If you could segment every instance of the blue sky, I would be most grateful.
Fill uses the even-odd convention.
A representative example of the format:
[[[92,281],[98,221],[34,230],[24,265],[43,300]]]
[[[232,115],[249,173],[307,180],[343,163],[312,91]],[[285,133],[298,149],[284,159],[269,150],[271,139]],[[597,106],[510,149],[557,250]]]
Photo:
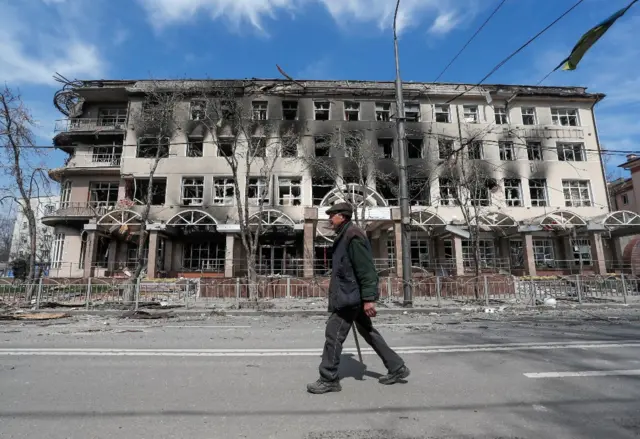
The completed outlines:
[[[0,0],[0,13],[4,24],[0,30],[0,79],[18,89],[40,123],[36,131],[42,144],[50,145],[54,119],[63,118],[52,105],[52,97],[58,86],[51,77],[56,70],[69,78],[92,79],[278,77],[276,62],[296,78],[393,80],[394,74],[391,28],[394,0]],[[597,109],[602,145],[608,149],[640,150],[640,47],[637,43],[640,26],[640,4],[635,5],[586,56],[576,72],[555,72],[544,85],[581,85],[609,96]],[[433,81],[459,48],[493,10],[500,0],[402,0],[400,53],[403,80]],[[449,82],[477,82],[497,63],[567,9],[575,0],[509,0],[441,80]],[[489,79],[489,83],[536,83],[566,56],[583,32],[626,5],[629,0],[588,0]],[[48,159],[51,166],[60,165],[63,156],[59,152]],[[611,165],[623,160],[617,156]]]

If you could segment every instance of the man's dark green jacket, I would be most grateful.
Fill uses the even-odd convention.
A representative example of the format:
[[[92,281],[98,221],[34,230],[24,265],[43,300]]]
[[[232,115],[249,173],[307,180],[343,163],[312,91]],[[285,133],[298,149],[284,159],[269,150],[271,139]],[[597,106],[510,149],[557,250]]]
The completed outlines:
[[[363,301],[376,301],[378,297],[378,276],[373,259],[371,247],[368,239],[363,231],[350,221],[347,221],[338,231],[334,242],[332,264],[332,277],[329,290],[330,308],[340,308],[346,306],[354,306],[359,304]]]

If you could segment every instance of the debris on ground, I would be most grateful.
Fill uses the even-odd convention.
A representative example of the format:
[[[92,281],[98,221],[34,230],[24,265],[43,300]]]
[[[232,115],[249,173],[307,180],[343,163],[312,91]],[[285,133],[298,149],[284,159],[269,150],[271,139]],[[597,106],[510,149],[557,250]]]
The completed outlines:
[[[40,313],[22,313],[6,314],[0,315],[0,320],[37,320],[39,321],[44,320],[48,320],[66,318],[71,316],[66,313],[48,313],[44,312]]]
[[[151,313],[144,311],[139,310],[137,311],[129,311],[124,313],[120,318],[127,319],[155,319],[172,318],[176,316],[170,312],[164,313]]]

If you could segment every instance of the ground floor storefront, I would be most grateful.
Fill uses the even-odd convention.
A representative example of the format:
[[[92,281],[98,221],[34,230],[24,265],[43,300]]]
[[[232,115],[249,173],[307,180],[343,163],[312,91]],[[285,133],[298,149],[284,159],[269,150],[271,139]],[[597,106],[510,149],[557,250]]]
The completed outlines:
[[[412,268],[415,275],[456,276],[484,273],[531,275],[590,273],[603,274],[623,271],[628,263],[624,259],[617,237],[640,228],[640,217],[609,214],[605,217],[587,221],[570,212],[558,212],[524,223],[515,221],[505,214],[499,212],[479,218],[473,226],[478,235],[471,235],[468,226],[448,222],[425,209],[412,213],[408,244]],[[241,277],[247,275],[248,259],[238,224],[220,224],[206,212],[191,209],[181,212],[167,222],[147,224],[148,238],[142,253],[147,278],[180,277]],[[88,222],[80,227],[56,226],[50,277],[130,277],[137,266],[140,216],[132,211],[122,210],[108,213],[94,222]],[[328,276],[331,268],[331,233],[327,228],[326,219],[318,215],[317,209],[308,209],[303,220],[297,222],[275,210],[262,211],[257,218],[263,225],[254,261],[258,276],[311,278]],[[377,267],[382,276],[400,276],[402,272],[401,242],[401,224],[398,211],[393,209],[388,217],[363,219],[360,223],[370,238]]]

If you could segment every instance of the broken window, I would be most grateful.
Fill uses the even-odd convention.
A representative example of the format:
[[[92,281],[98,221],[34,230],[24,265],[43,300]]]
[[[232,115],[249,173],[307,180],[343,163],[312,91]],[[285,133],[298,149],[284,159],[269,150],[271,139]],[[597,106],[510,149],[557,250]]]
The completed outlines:
[[[453,151],[453,141],[448,139],[440,139],[438,140],[439,152],[439,159],[445,160],[447,159],[452,155]]]
[[[123,150],[123,146],[114,144],[115,145],[92,146],[92,163],[99,163],[103,164],[107,166],[119,166],[120,164]]]
[[[297,157],[298,153],[297,147],[297,143],[293,137],[283,137],[281,140],[281,156],[287,158]]]
[[[446,178],[439,178],[440,196],[440,205],[447,206],[452,206],[457,204],[457,186],[453,180]]]
[[[563,190],[565,201],[565,207],[588,207],[592,205],[590,192],[589,181],[585,180],[562,180]]]
[[[487,187],[486,182],[480,180],[471,188],[470,193],[470,202],[472,206],[490,206],[490,200],[489,191]]]
[[[315,120],[324,121],[329,120],[330,116],[330,102],[326,101],[322,101],[320,102],[314,102],[314,110]]]
[[[113,127],[119,129],[124,129],[126,121],[127,115],[127,108],[126,107],[122,108],[116,108],[100,109],[98,119],[98,126],[103,127]]]
[[[388,205],[393,206],[399,206],[399,196],[398,192],[399,184],[399,180],[397,176],[378,176],[376,179],[376,188],[381,196],[387,201]]]
[[[149,179],[135,178],[132,186],[130,183],[127,188],[127,197],[131,199],[138,204],[146,204],[149,185]],[[154,177],[152,185],[152,190],[150,200],[152,205],[161,205],[165,204],[166,190],[166,179]]]
[[[344,103],[345,119],[347,121],[357,121],[359,120],[360,108],[360,103],[356,102],[346,102]]]
[[[266,137],[252,137],[250,143],[250,150],[249,152],[252,157],[266,157]]]
[[[435,118],[436,122],[443,123],[450,123],[451,119],[450,118],[450,106],[445,104],[446,105],[435,105]]]
[[[252,205],[256,205],[269,204],[269,192],[268,183],[265,178],[250,178],[247,190],[248,190],[248,197]]]
[[[206,116],[206,101],[202,100],[192,100],[190,103],[190,112],[191,120],[203,120]]]
[[[235,183],[233,178],[214,178],[213,185],[213,197],[212,204],[222,206],[229,206],[234,204],[235,196]]]
[[[542,147],[541,142],[526,142],[528,160],[534,161],[535,160],[543,160]]]
[[[543,207],[547,206],[547,200],[546,179],[530,179],[529,184],[531,203],[532,207]]]
[[[522,240],[509,240],[510,254],[510,262],[512,267],[523,267],[524,263],[524,244]]]
[[[353,137],[349,137],[345,139],[345,146],[344,151],[345,157],[348,157],[353,158],[358,156],[359,140],[359,139]]]
[[[103,208],[115,206],[118,198],[119,184],[118,182],[91,182],[89,186],[89,203],[92,208]]]
[[[579,126],[578,109],[558,108],[551,108],[552,118],[552,122],[554,125],[567,126]]]
[[[259,120],[263,121],[267,120],[267,116],[268,102],[266,101],[252,101],[253,120]]]
[[[468,147],[468,149],[469,159],[474,160],[481,160],[483,157],[483,143],[480,141],[473,141]]]
[[[315,147],[315,157],[329,157],[330,153],[330,149],[329,144],[326,137],[320,136],[314,137]]]
[[[591,244],[590,239],[571,239],[571,244],[573,251],[574,264],[578,266],[581,262],[583,265],[592,265]]]
[[[282,104],[283,120],[297,120],[298,105],[298,101],[283,101]]]
[[[182,196],[181,201],[182,205],[189,206],[200,206],[203,204],[204,192],[204,177],[183,177],[182,182]]]
[[[312,202],[314,206],[320,205],[322,201],[327,195],[335,186],[335,181],[327,178],[312,178]]]
[[[223,120],[228,120],[232,119],[233,115],[234,104],[232,101],[226,100],[222,100],[220,103],[221,115]]]
[[[60,200],[60,207],[62,208],[66,208],[69,206],[70,202],[71,188],[72,186],[71,181],[67,180],[61,185]]]
[[[495,123],[499,125],[502,124],[508,124],[508,116],[507,111],[505,107],[496,107],[494,108],[495,118]]]
[[[374,105],[376,105],[376,121],[381,121],[386,122],[390,121],[390,112],[391,104],[389,103],[382,103],[378,102]]]
[[[225,262],[225,246],[224,242],[206,241],[188,242],[184,244],[182,255],[182,269],[189,271],[195,271],[202,272],[202,271],[223,273]]]
[[[137,158],[167,158],[169,155],[169,139],[165,137],[159,139],[154,137],[142,137],[138,139]]]
[[[279,205],[286,206],[300,206],[302,201],[301,196],[301,178],[278,178],[279,201]]]
[[[521,184],[521,179],[504,179],[504,191],[506,203],[507,206],[515,207],[519,207],[523,205],[522,201]]]
[[[479,239],[477,242],[477,248],[479,255],[479,261],[481,265],[487,267],[495,265],[495,257],[496,257],[494,241],[491,239]],[[476,247],[474,241],[466,239],[462,239],[462,255],[465,267],[471,266],[475,262],[474,254]]]
[[[218,140],[218,157],[232,157],[234,153],[234,139],[220,138]]]
[[[189,157],[202,157],[203,155],[203,141],[201,140],[191,140],[187,143],[186,152],[186,156]]]
[[[585,161],[584,149],[582,143],[560,143],[557,145],[558,155],[558,159],[561,161]]]
[[[423,146],[423,138],[408,138],[407,141],[408,159],[418,159],[422,158]]]
[[[525,107],[521,108],[523,124],[526,125],[536,125],[536,115],[535,108],[531,107]]]
[[[379,138],[378,141],[378,147],[382,150],[382,154],[384,158],[392,158],[393,156],[393,148],[394,140],[390,138]]]
[[[534,259],[536,266],[555,267],[555,260],[554,249],[552,240],[548,239],[534,239],[532,242],[532,247]]]
[[[409,177],[408,181],[409,199],[410,205],[417,206],[426,206],[430,205],[430,193],[429,180],[426,178],[413,178]]]
[[[514,147],[513,142],[505,142],[501,141],[499,144],[499,150],[500,160],[505,161],[511,161],[516,160],[515,150]]]
[[[478,106],[476,105],[464,105],[463,108],[463,113],[464,121],[468,123],[478,123],[479,119],[478,110]]]
[[[405,116],[405,120],[409,122],[420,122],[420,103],[404,103]]]

